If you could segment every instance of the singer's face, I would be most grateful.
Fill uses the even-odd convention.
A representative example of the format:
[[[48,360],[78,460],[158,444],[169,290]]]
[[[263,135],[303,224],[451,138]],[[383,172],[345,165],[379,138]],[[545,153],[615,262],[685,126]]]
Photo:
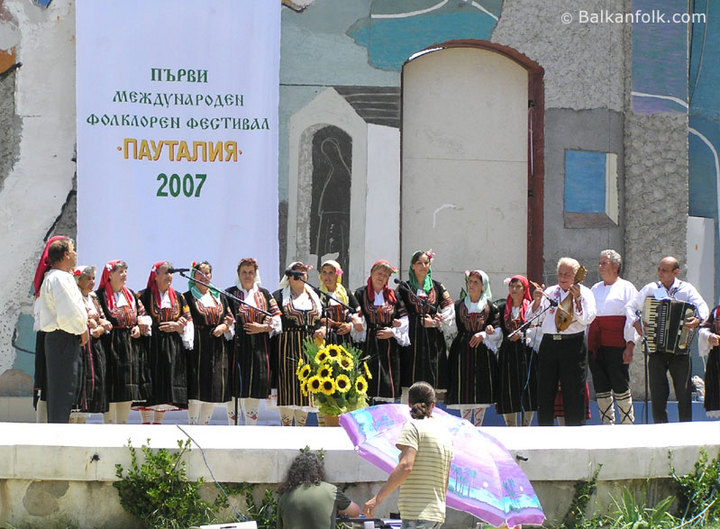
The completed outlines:
[[[334,291],[336,287],[337,281],[337,274],[334,266],[326,265],[321,268],[320,276],[323,284],[329,291]]]
[[[207,265],[201,265],[197,270],[193,272],[193,278],[197,279],[204,283],[210,283],[212,278],[212,273],[210,269]],[[194,284],[203,295],[208,289],[208,287],[197,282]]]
[[[570,288],[574,282],[575,273],[572,267],[567,265],[561,265],[558,269],[558,283],[561,288],[566,291]]]
[[[255,267],[251,265],[243,265],[240,269],[238,274],[241,284],[244,289],[249,291],[252,287],[254,283],[257,273]]]
[[[380,292],[388,282],[390,276],[390,272],[386,269],[382,267],[377,267],[371,274],[371,279],[373,287],[376,292]]]
[[[78,286],[85,297],[94,289],[95,281],[95,273],[81,276],[78,280]]]
[[[412,264],[412,268],[415,275],[418,280],[422,280],[426,277],[430,267],[430,261],[429,257],[425,254],[421,254],[416,262]]]
[[[473,274],[468,277],[467,281],[468,293],[470,297],[471,301],[476,302],[479,300],[482,294],[483,286],[482,280],[478,276]]]
[[[127,279],[127,268],[121,267],[110,272],[109,278],[111,287],[115,292],[119,291],[126,283]]]
[[[173,278],[171,274],[168,273],[167,269],[161,268],[157,271],[155,280],[157,285],[160,292],[165,292],[170,287]]]
[[[520,303],[524,296],[524,286],[519,280],[515,280],[508,284],[509,294],[514,303]]]

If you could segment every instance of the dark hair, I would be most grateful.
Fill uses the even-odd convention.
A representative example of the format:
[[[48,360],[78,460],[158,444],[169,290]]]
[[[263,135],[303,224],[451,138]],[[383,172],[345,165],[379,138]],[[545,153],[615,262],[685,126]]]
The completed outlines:
[[[121,269],[123,269],[127,270],[128,266],[126,262],[123,260],[118,260],[115,264],[110,271],[111,273]]]
[[[199,271],[201,267],[207,266],[209,270],[210,273],[212,273],[212,266],[207,260],[200,262],[195,263],[192,268]]]
[[[256,272],[258,269],[258,264],[256,259],[251,257],[245,257],[240,260],[237,267],[237,271],[238,275],[240,273],[240,269],[244,266],[253,266]]]
[[[323,461],[316,453],[303,451],[292,462],[284,482],[278,490],[280,494],[288,493],[301,485],[307,486],[316,485],[325,480],[325,471]]]
[[[415,419],[423,419],[431,416],[432,405],[436,404],[436,396],[433,387],[427,382],[420,381],[415,383],[409,388],[408,395],[408,401],[411,407],[411,417]]]
[[[421,250],[415,251],[411,257],[411,265],[416,263],[422,255],[426,255],[427,256],[429,255],[428,251]]]
[[[65,237],[65,238],[57,240],[51,243],[48,249],[48,260],[51,265],[61,262],[64,258],[65,253],[70,250],[70,245],[73,241],[69,238]]]

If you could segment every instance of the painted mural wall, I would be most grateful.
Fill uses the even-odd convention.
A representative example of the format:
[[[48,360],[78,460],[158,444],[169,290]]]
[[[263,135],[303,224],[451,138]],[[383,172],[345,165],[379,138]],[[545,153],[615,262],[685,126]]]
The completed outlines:
[[[527,180],[526,236],[517,243],[538,262],[497,265],[492,248],[465,257],[470,266],[494,270],[496,298],[504,295],[501,277],[529,269],[537,282],[553,283],[556,259],[566,254],[576,257],[591,271],[586,283],[597,281],[596,264],[599,250],[615,247],[626,259],[625,276],[639,286],[654,279],[656,262],[667,253],[687,262],[687,215],[718,220],[718,151],[720,114],[716,94],[720,48],[720,7],[708,0],[692,3],[704,22],[626,23],[591,17],[600,13],[686,13],[688,2],[671,0],[591,0],[581,7],[574,0],[311,0],[285,1],[282,16],[280,111],[279,205],[281,263],[261,263],[263,277],[272,277],[295,258],[315,264],[328,256],[344,259],[349,286],[364,284],[371,262],[385,257],[404,270],[414,246],[424,246],[416,234],[406,242],[401,227],[415,216],[429,219],[440,204],[430,200],[404,208],[404,133],[403,68],[412,56],[427,49],[479,44],[536,67],[534,89],[528,92],[527,148],[523,172]],[[0,395],[30,395],[34,367],[31,280],[40,250],[50,234],[76,232],[74,196],[74,3],[69,0],[44,1],[2,0],[0,4],[0,235],[7,254],[1,262],[6,303],[0,308]],[[449,229],[432,237],[442,237],[448,248],[462,248],[467,234]],[[451,252],[438,256],[438,272],[463,269],[464,264],[442,262]],[[696,273],[716,275],[717,244],[714,262],[701,261]],[[440,122],[443,130],[464,140],[465,130]],[[130,287],[140,286],[143,273],[130,271]],[[432,95],[439,100],[453,99],[452,91]],[[492,206],[477,200],[478,212]],[[712,240],[718,241],[717,228],[711,223]],[[454,99],[454,108],[463,109],[462,98]],[[716,295],[703,291],[712,306]]]

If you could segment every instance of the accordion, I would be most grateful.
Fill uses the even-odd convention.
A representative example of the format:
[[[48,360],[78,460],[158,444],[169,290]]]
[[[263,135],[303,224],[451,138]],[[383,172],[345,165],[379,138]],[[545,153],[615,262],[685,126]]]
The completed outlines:
[[[696,306],[686,302],[668,299],[658,300],[652,297],[647,297],[644,304],[643,317],[649,353],[689,354],[689,346],[695,334],[695,329],[687,329],[684,325],[686,320],[695,316]]]

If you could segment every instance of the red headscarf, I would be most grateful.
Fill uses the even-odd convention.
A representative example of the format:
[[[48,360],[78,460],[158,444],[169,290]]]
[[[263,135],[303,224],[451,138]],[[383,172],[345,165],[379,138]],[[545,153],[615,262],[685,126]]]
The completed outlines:
[[[368,279],[367,285],[368,298],[371,303],[374,302],[375,294],[374,288],[372,282],[372,273],[378,265],[383,265],[387,267],[394,273],[395,269],[391,266],[389,262],[385,260],[377,260],[371,268],[371,275]],[[387,282],[386,282],[383,288],[383,295],[384,299],[390,303],[395,304],[397,300],[396,299],[394,291],[388,287]]]
[[[524,288],[524,293],[520,308],[519,316],[521,321],[525,323],[525,315],[532,300],[529,291],[529,283],[527,278],[521,275],[515,275],[510,280],[509,284],[516,280],[520,281]],[[512,313],[513,301],[510,295],[508,294],[506,301],[505,313],[504,314],[505,321],[510,321],[512,317]]]
[[[99,289],[105,291],[105,297],[108,309],[111,312],[115,309],[115,303],[114,292],[110,283],[110,273],[121,260],[112,260],[107,262],[103,270],[99,286]],[[132,299],[132,295],[125,285],[122,285],[122,291],[130,308],[134,306]]]
[[[157,270],[168,261],[160,261],[155,263],[151,269],[147,284],[147,288],[150,288],[156,303],[160,308],[161,304],[161,296],[156,282]],[[174,290],[170,285],[168,288],[168,294],[170,299],[171,305],[175,306],[176,300],[176,294]]]
[[[54,242],[66,238],[66,236],[58,235],[50,238],[47,242],[36,269],[33,283],[34,287],[34,294],[36,298],[39,297],[41,286],[46,272],[50,269],[51,265],[48,258],[48,254],[49,246]]]

